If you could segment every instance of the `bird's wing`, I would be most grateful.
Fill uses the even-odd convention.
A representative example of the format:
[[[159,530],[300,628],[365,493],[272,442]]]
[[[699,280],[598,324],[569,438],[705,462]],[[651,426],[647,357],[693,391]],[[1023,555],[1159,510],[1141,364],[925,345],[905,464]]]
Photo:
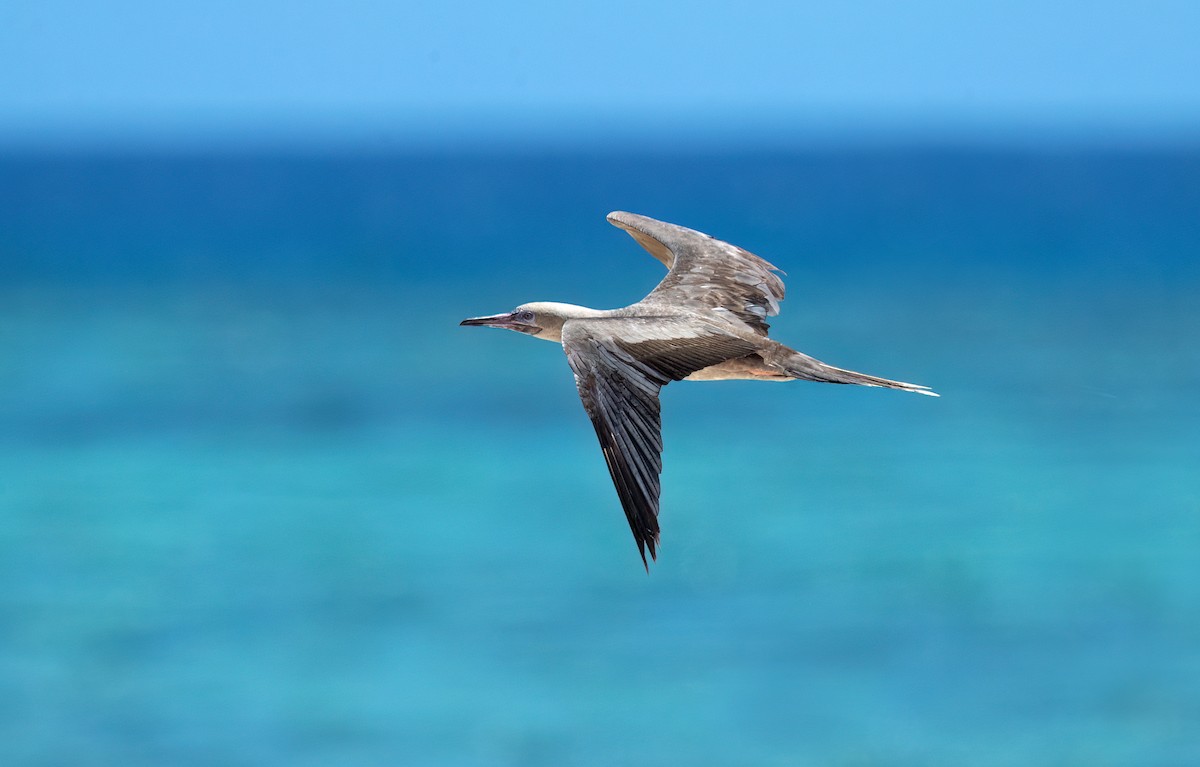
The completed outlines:
[[[562,342],[585,409],[593,423],[612,479],[645,565],[647,548],[654,559],[659,539],[658,520],[662,445],[659,394],[661,387],[705,367],[752,352],[756,347],[752,342],[722,333],[711,325],[688,319],[626,317],[567,321],[563,329]]]
[[[784,299],[785,288],[778,269],[768,262],[742,249],[697,231],[635,214],[620,211],[608,214],[608,221],[626,232],[669,269],[668,276],[642,301],[646,303],[661,302],[727,311],[762,335],[767,335],[769,327],[764,318],[779,314],[779,302]]]

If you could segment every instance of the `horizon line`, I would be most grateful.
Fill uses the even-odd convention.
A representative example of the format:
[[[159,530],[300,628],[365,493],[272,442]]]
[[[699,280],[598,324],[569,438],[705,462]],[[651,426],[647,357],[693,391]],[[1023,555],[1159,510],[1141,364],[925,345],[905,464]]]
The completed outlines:
[[[482,115],[435,119],[325,118],[309,116],[290,119],[197,120],[181,116],[137,122],[93,121],[91,125],[65,124],[59,121],[16,121],[0,129],[0,152],[255,151],[308,151],[342,153],[489,151],[609,151],[620,148],[665,152],[871,149],[907,147],[1005,149],[1159,149],[1200,147],[1200,120],[1153,121],[1126,119],[979,119],[960,116],[899,119],[733,119],[724,121],[660,120],[653,122],[617,119],[610,115],[555,115],[537,119],[516,119]]]

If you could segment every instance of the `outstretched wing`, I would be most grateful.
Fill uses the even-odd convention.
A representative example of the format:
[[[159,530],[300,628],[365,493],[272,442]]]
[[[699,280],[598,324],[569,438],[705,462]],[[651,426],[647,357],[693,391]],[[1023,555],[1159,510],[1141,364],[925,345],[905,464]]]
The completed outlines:
[[[654,559],[659,540],[658,520],[662,445],[659,394],[661,387],[700,369],[751,352],[755,345],[742,339],[722,334],[709,325],[685,319],[626,317],[567,321],[563,328],[562,343],[575,377],[582,403],[593,423],[609,470],[645,566],[647,548]]]
[[[627,232],[652,255],[668,267],[669,273],[655,289],[643,300],[642,304],[663,303],[727,310],[760,334],[766,336],[770,327],[764,318],[779,314],[779,302],[784,299],[785,288],[778,269],[768,262],[742,249],[697,231],[635,214],[617,211],[606,216],[609,222]]]

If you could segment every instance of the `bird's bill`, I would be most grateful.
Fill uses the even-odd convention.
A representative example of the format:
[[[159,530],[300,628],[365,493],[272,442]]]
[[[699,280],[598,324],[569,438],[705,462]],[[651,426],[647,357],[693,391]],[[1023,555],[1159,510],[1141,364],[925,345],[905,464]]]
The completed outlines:
[[[485,316],[465,319],[459,323],[462,326],[478,326],[493,327],[509,329],[515,329],[523,325],[516,321],[512,313],[497,314],[499,315]]]

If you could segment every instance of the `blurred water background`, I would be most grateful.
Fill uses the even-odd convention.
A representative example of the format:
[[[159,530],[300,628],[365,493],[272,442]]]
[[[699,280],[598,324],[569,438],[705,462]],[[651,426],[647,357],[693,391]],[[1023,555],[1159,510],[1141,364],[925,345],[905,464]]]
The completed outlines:
[[[0,158],[0,755],[11,765],[1022,765],[1192,765],[1200,762],[1200,153],[1193,148],[912,147],[734,151],[11,152]],[[457,327],[457,320],[544,298],[612,308],[640,299],[661,277],[661,266],[602,217],[616,207],[684,224],[747,247],[788,271],[789,297],[772,335],[830,363],[935,387],[941,400],[853,387],[737,383],[672,385],[664,391],[665,458],[661,560],[645,574],[559,348],[510,334]]]

